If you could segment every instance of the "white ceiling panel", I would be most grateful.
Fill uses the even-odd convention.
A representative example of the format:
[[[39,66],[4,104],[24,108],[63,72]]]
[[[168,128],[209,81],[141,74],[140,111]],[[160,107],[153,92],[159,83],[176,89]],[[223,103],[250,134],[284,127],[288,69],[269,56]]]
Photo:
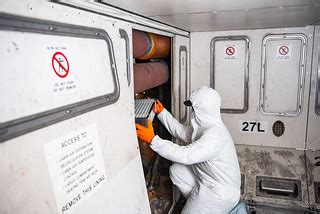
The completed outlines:
[[[169,24],[178,26],[183,29],[186,29],[190,31],[199,31],[222,30],[250,29],[265,28],[292,27],[312,25],[316,20],[320,20],[320,7],[308,6],[299,7],[259,9],[244,11],[228,11],[213,13],[207,13],[191,14],[167,16],[163,16],[151,17],[153,18]]]
[[[101,6],[104,3],[118,7],[138,14],[152,18],[188,31],[232,30],[237,29],[271,28],[276,27],[295,27],[309,25],[314,23],[320,19],[320,0],[231,0],[152,0],[101,0]]]
[[[186,13],[200,13],[218,11],[240,10],[247,9],[265,8],[276,7],[284,7],[302,5],[309,5],[320,4],[320,0],[103,0],[101,1],[133,12],[147,16],[168,15],[176,15]]]

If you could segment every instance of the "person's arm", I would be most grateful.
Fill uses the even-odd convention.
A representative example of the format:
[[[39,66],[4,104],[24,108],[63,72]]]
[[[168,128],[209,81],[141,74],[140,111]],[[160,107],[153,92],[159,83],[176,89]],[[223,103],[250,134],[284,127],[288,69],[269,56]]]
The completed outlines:
[[[172,136],[181,140],[187,143],[190,143],[193,129],[192,131],[192,126],[188,126],[181,124],[165,109],[163,109],[158,115],[158,117],[161,122],[166,128]]]
[[[181,146],[174,143],[170,141],[161,139],[158,135],[154,137],[151,142],[150,147],[161,156],[171,161],[183,164],[188,165],[194,164],[206,161],[213,158],[217,156],[218,153],[222,146],[222,142],[220,138],[216,135],[212,133],[205,132],[202,137],[200,137],[197,141],[193,142],[186,146]]]

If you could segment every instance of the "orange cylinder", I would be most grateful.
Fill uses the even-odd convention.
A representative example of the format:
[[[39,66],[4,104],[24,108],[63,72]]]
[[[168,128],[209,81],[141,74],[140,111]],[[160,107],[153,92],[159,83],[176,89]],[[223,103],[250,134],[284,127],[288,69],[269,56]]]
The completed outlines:
[[[167,82],[169,78],[169,73],[167,64],[163,62],[151,62],[149,63],[144,63],[134,64],[134,93],[139,93],[144,91],[158,86],[163,84]]]
[[[133,54],[134,58],[140,59],[143,60],[154,58],[164,58],[168,56],[170,49],[170,41],[169,37],[162,36],[154,34],[144,32],[140,31],[133,31]]]

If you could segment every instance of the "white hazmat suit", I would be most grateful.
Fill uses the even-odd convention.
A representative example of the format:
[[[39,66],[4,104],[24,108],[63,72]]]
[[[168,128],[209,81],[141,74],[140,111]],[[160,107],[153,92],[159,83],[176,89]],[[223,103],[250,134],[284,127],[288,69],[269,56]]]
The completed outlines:
[[[175,185],[176,185],[187,200],[186,204],[181,213],[201,214],[199,213],[227,213],[235,207],[239,201],[240,195],[240,170],[234,143],[227,129],[221,119],[220,112],[220,107],[221,99],[218,93],[214,89],[206,87],[203,87],[193,92],[190,97],[193,109],[191,119],[191,126],[185,126],[181,124],[165,109],[157,116],[163,124],[174,137],[186,142],[186,145],[179,145],[167,140],[163,140],[159,136],[155,136],[150,145],[152,149],[160,155],[169,160],[175,162],[170,168],[170,177]]]

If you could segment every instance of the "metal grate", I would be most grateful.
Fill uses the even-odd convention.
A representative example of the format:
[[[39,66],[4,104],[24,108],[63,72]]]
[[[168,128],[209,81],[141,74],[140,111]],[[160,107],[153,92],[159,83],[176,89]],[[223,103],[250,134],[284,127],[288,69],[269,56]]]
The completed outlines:
[[[138,119],[145,119],[149,117],[151,110],[155,101],[154,99],[136,99],[135,102],[135,118]]]
[[[279,137],[283,135],[285,130],[285,126],[283,122],[281,121],[276,121],[273,125],[272,129],[275,136]]]

